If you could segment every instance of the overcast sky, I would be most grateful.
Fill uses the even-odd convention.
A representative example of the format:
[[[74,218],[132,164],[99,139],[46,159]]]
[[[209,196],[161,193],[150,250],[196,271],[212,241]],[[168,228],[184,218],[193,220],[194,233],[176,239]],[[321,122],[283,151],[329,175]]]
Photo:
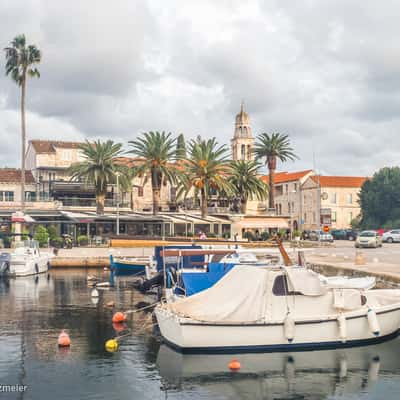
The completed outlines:
[[[99,138],[127,142],[143,131],[162,130],[185,134],[189,139],[196,136],[215,137],[228,145],[233,132],[234,119],[243,98],[252,122],[253,134],[279,132],[288,134],[300,160],[278,168],[291,170],[312,168],[314,151],[317,168],[326,174],[367,175],[379,168],[398,164],[400,159],[400,49],[398,43],[400,35],[400,5],[399,1],[307,0],[302,1],[168,0],[141,1],[129,0],[71,0],[62,2],[51,0],[0,0],[0,38],[2,49],[18,34],[25,33],[29,43],[35,43],[42,51],[41,78],[29,80],[27,96],[27,138],[74,140]],[[19,88],[1,72],[0,77],[0,166],[17,166],[20,161],[20,139]],[[3,51],[1,65],[5,62]]]

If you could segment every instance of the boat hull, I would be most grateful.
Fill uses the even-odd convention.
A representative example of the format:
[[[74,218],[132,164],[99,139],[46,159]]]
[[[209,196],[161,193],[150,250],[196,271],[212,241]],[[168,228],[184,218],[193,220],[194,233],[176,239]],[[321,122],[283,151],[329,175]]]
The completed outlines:
[[[47,272],[49,268],[50,262],[50,256],[46,255],[41,255],[37,257],[27,256],[11,256],[10,269],[10,275],[15,276],[25,276],[34,275]]]
[[[112,265],[115,271],[115,275],[117,276],[128,275],[145,275],[146,265],[145,263],[133,263],[118,261],[114,261]]]
[[[339,339],[339,327],[336,318],[295,321],[294,341],[290,342],[285,338],[284,326],[283,322],[274,322],[262,324],[225,324],[201,323],[178,317],[169,310],[159,306],[155,311],[161,333],[166,343],[175,349],[185,353],[216,353],[261,352],[286,351],[299,351],[321,349],[328,349],[366,345],[377,343],[393,338],[398,334],[400,326],[400,304],[395,307],[386,307],[376,312],[380,327],[380,332],[378,336],[372,333],[369,326],[366,308],[357,313],[353,313],[346,318],[347,330],[346,342]]]

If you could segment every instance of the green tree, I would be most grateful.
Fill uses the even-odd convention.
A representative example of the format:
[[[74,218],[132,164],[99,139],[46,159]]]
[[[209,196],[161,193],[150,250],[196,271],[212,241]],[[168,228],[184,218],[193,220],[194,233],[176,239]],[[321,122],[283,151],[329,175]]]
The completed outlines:
[[[34,235],[34,239],[37,241],[38,241],[40,247],[47,245],[49,239],[49,235],[47,230],[45,226],[40,225],[36,227]]]
[[[6,62],[5,68],[6,72],[17,85],[21,87],[21,171],[21,209],[25,210],[25,164],[26,142],[26,119],[25,114],[26,92],[26,82],[28,77],[40,77],[40,73],[36,66],[41,60],[41,51],[34,45],[27,45],[25,35],[22,34],[15,37],[11,42],[11,46],[5,48]]]
[[[177,137],[176,152],[176,159],[182,159],[186,158],[186,146],[185,139],[183,134],[181,134]]]
[[[129,142],[132,148],[130,152],[142,159],[138,166],[134,167],[135,173],[140,176],[150,176],[152,188],[153,212],[154,216],[158,214],[160,207],[160,197],[162,184],[172,183],[176,183],[176,166],[171,163],[175,160],[176,150],[176,140],[172,137],[172,133],[158,132],[151,131],[143,134],[135,140]]]
[[[232,193],[232,187],[228,179],[230,168],[227,158],[227,149],[225,145],[218,145],[216,139],[203,140],[199,137],[195,140],[190,140],[188,151],[188,156],[182,164],[183,170],[180,176],[180,187],[177,196],[186,195],[193,189],[200,192],[201,206],[201,214],[204,219],[208,214],[208,203],[209,195],[212,190],[222,191],[228,195]]]
[[[275,208],[275,189],[274,185],[277,160],[284,162],[298,158],[291,147],[288,135],[284,135],[279,133],[273,133],[270,135],[266,133],[262,133],[257,137],[257,141],[255,145],[254,152],[256,158],[261,159],[265,158],[269,173],[269,208],[271,209]]]
[[[127,167],[119,162],[118,159],[122,152],[122,144],[108,140],[104,143],[99,140],[92,143],[88,141],[80,146],[84,160],[71,165],[69,171],[72,180],[82,181],[87,185],[93,185],[95,189],[97,210],[98,215],[104,214],[104,208],[108,185],[116,183],[116,173],[121,174],[119,179],[121,187],[127,187],[129,184],[127,176]]]
[[[231,170],[230,172],[229,181],[233,189],[235,197],[240,200],[241,209],[241,213],[246,214],[247,210],[247,203],[249,199],[265,200],[267,198],[268,190],[268,186],[258,177],[257,172],[260,165],[255,161],[238,160],[231,162]]]
[[[384,227],[389,228],[398,228],[400,225],[400,167],[387,167],[381,169],[375,173],[372,179],[367,179],[362,186],[359,195],[359,202],[361,209],[361,216],[359,224],[361,228],[366,229],[366,228],[375,229]]]

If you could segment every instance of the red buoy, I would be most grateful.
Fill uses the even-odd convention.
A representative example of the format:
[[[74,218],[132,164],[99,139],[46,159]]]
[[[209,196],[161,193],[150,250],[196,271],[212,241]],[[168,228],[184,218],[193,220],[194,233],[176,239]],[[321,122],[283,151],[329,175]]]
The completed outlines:
[[[127,319],[126,314],[122,312],[117,312],[113,315],[112,322],[114,323],[118,323],[125,322]]]
[[[232,359],[229,363],[228,366],[231,371],[236,371],[240,370],[241,366],[240,362],[236,359]]]
[[[63,330],[62,330],[58,338],[58,346],[61,347],[69,347],[71,343],[71,341],[69,335]]]

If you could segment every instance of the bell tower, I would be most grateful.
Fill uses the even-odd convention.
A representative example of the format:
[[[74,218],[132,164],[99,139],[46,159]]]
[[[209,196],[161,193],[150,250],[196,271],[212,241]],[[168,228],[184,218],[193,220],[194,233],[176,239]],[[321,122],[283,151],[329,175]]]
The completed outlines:
[[[244,110],[244,105],[242,100],[240,112],[236,115],[234,135],[231,141],[232,153],[232,160],[253,160],[253,153],[252,153],[254,141],[250,124],[250,119],[248,115]]]

